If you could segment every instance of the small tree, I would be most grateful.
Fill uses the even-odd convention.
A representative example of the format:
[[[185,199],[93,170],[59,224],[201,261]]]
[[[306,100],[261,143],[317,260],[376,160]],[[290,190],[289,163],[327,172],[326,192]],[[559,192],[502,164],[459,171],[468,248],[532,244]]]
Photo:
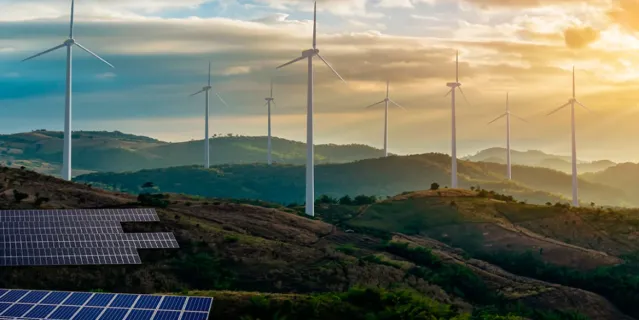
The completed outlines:
[[[342,197],[338,200],[338,203],[341,205],[352,205],[353,203],[353,201],[349,195],[346,195]]]
[[[430,190],[438,190],[440,186],[439,185],[438,183],[434,182],[433,182],[430,187]]]

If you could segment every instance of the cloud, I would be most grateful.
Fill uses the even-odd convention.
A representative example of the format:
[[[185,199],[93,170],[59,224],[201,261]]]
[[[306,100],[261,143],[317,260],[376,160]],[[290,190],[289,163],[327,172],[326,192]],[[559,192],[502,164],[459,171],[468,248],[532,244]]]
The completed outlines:
[[[251,72],[251,67],[249,66],[234,66],[232,67],[227,68],[221,73],[224,75],[234,75],[247,74]]]
[[[627,30],[636,34],[638,34],[639,26],[639,0],[613,0],[613,5],[612,9],[608,12],[608,16],[616,23],[620,25]]]
[[[591,27],[569,27],[564,32],[564,37],[566,45],[570,48],[575,49],[580,49],[585,47],[599,39],[600,35],[600,31],[595,29]]]

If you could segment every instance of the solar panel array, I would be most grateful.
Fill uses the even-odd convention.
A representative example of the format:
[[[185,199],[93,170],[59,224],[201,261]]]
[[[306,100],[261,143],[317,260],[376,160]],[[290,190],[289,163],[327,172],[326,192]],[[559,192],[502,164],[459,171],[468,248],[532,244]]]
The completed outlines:
[[[0,319],[48,319],[71,320],[207,320],[213,299],[205,297],[167,296],[127,294],[49,291],[10,290],[0,289]]]
[[[109,264],[141,264],[137,249],[160,249],[179,248],[173,233],[125,233],[121,226],[121,222],[149,222],[160,221],[154,209],[71,209],[69,210],[10,210],[0,211],[0,266],[49,265],[86,265]]]

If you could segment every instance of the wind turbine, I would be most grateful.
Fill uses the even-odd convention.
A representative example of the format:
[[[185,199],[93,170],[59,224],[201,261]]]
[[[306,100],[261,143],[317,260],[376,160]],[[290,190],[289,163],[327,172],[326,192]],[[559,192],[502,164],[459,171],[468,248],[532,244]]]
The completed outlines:
[[[451,160],[451,188],[458,188],[457,171],[457,157],[456,134],[456,115],[455,111],[456,103],[455,96],[456,98],[456,88],[458,89],[467,103],[469,103],[464,93],[461,88],[462,85],[459,81],[459,76],[458,57],[459,53],[456,50],[456,81],[447,83],[446,85],[451,88],[445,96],[451,94],[452,121],[452,141],[451,145],[452,149]]]
[[[275,100],[273,97],[273,80],[271,80],[270,85],[270,96],[264,99],[267,101],[265,104],[268,108],[268,152],[267,159],[268,165],[272,165],[272,153],[271,132],[271,106],[272,102],[275,106]]]
[[[388,157],[388,110],[389,102],[393,103],[393,104],[402,109],[404,109],[404,107],[403,107],[391,99],[389,97],[389,81],[387,81],[386,98],[381,101],[375,103],[366,107],[366,108],[370,108],[382,103],[386,104],[385,105],[384,131],[384,157]]]
[[[591,110],[584,105],[576,99],[575,90],[575,66],[572,69],[572,97],[566,103],[546,115],[548,116],[568,106],[572,107],[571,108],[571,127],[572,149],[572,202],[573,206],[579,206],[577,184],[577,165],[576,150],[575,127],[575,104],[578,104],[586,110],[590,112]]]
[[[512,115],[522,121],[527,122],[527,121],[520,117],[516,115],[511,113],[509,107],[509,94],[507,91],[506,98],[506,112],[501,115],[488,123],[488,125],[506,116],[507,128],[507,144],[506,142],[507,148],[507,176],[510,181],[512,178],[511,164],[510,133],[510,119]]]
[[[63,158],[63,164],[61,172],[61,176],[65,180],[71,181],[72,176],[71,150],[72,148],[71,125],[72,103],[72,49],[74,45],[85,51],[99,60],[111,67],[115,68],[114,66],[76,41],[73,36],[74,26],[74,0],[72,0],[71,3],[70,26],[69,37],[62,44],[22,60],[23,62],[41,56],[59,49],[65,47],[67,48],[66,88],[65,111],[64,137]]]
[[[303,51],[301,56],[276,68],[279,69],[302,60],[307,59],[308,63],[308,86],[307,109],[307,151],[306,174],[306,195],[305,212],[307,215],[314,216],[314,165],[313,118],[313,86],[314,80],[313,71],[313,58],[317,56],[339,79],[346,83],[342,77],[335,70],[320,54],[316,46],[316,21],[317,5],[314,0],[314,10],[313,33],[312,48],[307,50]]]
[[[209,169],[210,165],[210,154],[209,147],[210,149],[209,138],[209,92],[212,88],[211,83],[211,62],[209,62],[209,66],[208,81],[207,86],[204,87],[199,91],[189,96],[194,96],[204,92],[205,94],[205,142],[205,146],[204,150],[205,154],[205,162],[204,167]],[[223,100],[219,94],[214,92],[215,94],[225,106],[229,107],[224,100]]]

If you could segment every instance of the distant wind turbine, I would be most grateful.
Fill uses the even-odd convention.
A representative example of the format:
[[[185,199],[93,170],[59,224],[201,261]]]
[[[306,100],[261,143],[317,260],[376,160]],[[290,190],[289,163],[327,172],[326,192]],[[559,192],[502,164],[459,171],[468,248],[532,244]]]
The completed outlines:
[[[380,104],[383,103],[385,104],[384,130],[384,157],[388,157],[388,110],[389,102],[393,103],[395,105],[400,108],[404,109],[404,107],[403,107],[391,99],[389,97],[389,81],[387,81],[386,97],[382,100],[366,107],[366,108],[370,108]]]
[[[507,149],[507,176],[510,181],[512,179],[511,160],[510,137],[510,119],[512,115],[522,121],[527,122],[527,121],[520,117],[510,112],[509,105],[509,93],[507,93],[506,98],[506,112],[501,115],[488,123],[488,125],[506,116],[507,128],[507,143],[506,141]]]
[[[308,86],[307,109],[307,151],[306,174],[306,183],[305,212],[307,215],[314,216],[314,155],[313,122],[313,85],[314,81],[313,72],[313,58],[317,56],[324,64],[328,66],[335,75],[341,80],[346,83],[344,80],[326,60],[320,55],[316,45],[316,21],[317,5],[315,1],[314,2],[313,40],[311,49],[303,51],[301,56],[276,68],[279,69],[307,58],[308,62]]]
[[[64,137],[63,158],[63,163],[61,173],[62,179],[70,181],[72,177],[71,149],[72,149],[71,123],[72,105],[72,48],[74,45],[85,51],[96,58],[113,68],[116,68],[114,66],[76,41],[73,37],[74,25],[74,0],[72,0],[71,4],[70,25],[69,38],[62,43],[62,44],[22,60],[23,62],[41,56],[59,49],[65,47],[67,48],[66,88],[65,111]]]
[[[271,131],[271,106],[272,102],[275,106],[275,100],[273,97],[273,80],[271,80],[270,87],[270,96],[264,99],[267,101],[265,104],[268,108],[268,152],[267,159],[268,165],[272,165],[272,152]]]
[[[447,86],[451,88],[445,96],[451,94],[452,122],[452,141],[451,145],[452,149],[451,160],[452,161],[451,168],[451,188],[458,188],[457,169],[457,157],[456,134],[456,115],[455,111],[456,103],[455,96],[456,98],[456,87],[458,89],[467,103],[469,103],[464,93],[461,88],[462,84],[459,82],[458,51],[456,51],[456,81],[447,83]]]
[[[211,83],[211,62],[209,62],[208,82],[207,86],[204,87],[199,91],[190,95],[190,96],[194,96],[204,92],[205,94],[205,142],[204,140],[205,146],[204,150],[205,154],[205,162],[204,167],[209,169],[210,165],[210,153],[209,148],[210,150],[209,135],[209,92],[212,88]],[[226,103],[219,94],[214,92],[214,93],[224,105],[228,107]]]
[[[573,206],[579,206],[577,183],[577,161],[576,150],[575,127],[575,104],[578,104],[586,110],[590,112],[590,110],[583,104],[576,99],[575,88],[575,66],[572,69],[572,97],[568,100],[569,101],[546,115],[548,116],[568,106],[572,107],[571,108],[571,127],[572,149],[572,202]]]

